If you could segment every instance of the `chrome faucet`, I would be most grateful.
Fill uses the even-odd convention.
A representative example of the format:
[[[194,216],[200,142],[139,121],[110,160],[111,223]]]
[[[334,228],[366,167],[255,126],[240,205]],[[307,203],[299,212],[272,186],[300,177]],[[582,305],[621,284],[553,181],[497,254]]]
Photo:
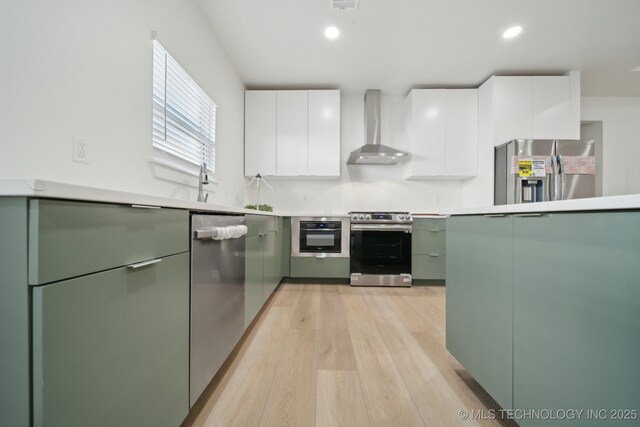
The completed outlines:
[[[207,202],[208,196],[209,194],[204,194],[203,186],[209,184],[207,171],[207,167],[206,162],[202,162],[199,173],[199,189],[197,201],[200,202]]]

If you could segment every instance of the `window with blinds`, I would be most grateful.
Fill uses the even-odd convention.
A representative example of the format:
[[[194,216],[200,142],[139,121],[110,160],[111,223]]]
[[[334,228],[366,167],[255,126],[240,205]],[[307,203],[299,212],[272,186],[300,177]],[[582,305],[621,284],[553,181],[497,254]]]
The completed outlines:
[[[216,105],[164,48],[159,42],[153,41],[153,136],[154,160],[165,165],[190,173],[198,173],[201,162],[206,162],[208,170],[213,174],[215,167],[215,139]]]

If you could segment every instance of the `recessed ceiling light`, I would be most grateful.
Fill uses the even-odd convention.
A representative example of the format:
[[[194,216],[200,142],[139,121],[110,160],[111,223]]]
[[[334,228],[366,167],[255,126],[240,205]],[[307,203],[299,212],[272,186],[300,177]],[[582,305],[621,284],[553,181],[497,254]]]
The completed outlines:
[[[503,34],[503,38],[508,39],[515,37],[521,33],[522,31],[522,27],[520,26],[513,26],[505,31]]]
[[[339,29],[337,27],[331,26],[329,27],[327,27],[324,32],[325,36],[330,39],[334,39],[338,37],[340,33]]]

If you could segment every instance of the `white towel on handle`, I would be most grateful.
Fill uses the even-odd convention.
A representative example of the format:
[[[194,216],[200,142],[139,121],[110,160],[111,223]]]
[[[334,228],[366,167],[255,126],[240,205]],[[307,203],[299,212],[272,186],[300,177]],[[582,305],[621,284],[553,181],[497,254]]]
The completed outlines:
[[[212,237],[213,240],[223,240],[235,238],[238,238],[244,235],[248,232],[248,228],[244,225],[238,225],[236,226],[218,227],[215,229],[216,233]]]

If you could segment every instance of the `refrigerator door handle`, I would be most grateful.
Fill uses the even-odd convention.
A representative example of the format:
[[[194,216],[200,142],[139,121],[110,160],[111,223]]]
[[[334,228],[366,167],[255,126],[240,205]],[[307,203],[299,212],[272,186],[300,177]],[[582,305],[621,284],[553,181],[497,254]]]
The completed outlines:
[[[558,155],[558,161],[560,180],[560,199],[558,200],[564,200],[565,198],[565,194],[566,174],[563,161],[562,156]]]
[[[554,201],[558,199],[558,170],[557,159],[556,155],[552,155],[551,157],[552,177],[553,183],[549,190],[550,196],[550,201]]]

